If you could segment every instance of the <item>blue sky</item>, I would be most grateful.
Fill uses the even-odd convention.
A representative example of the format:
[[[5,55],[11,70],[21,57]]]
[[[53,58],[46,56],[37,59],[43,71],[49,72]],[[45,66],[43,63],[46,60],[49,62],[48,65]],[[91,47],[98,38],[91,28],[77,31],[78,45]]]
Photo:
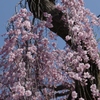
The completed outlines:
[[[7,22],[12,15],[14,15],[15,11],[15,5],[21,0],[1,0],[0,3],[0,13],[1,11],[0,16],[0,35],[4,33],[6,32],[6,26]],[[99,15],[100,13],[100,0],[84,0],[85,2],[85,7],[91,9],[89,10],[97,15]],[[61,46],[61,49],[63,47],[65,43],[60,39],[59,38],[58,44],[61,44],[58,46]],[[4,42],[3,43],[3,38],[0,36],[0,47],[3,46]]]

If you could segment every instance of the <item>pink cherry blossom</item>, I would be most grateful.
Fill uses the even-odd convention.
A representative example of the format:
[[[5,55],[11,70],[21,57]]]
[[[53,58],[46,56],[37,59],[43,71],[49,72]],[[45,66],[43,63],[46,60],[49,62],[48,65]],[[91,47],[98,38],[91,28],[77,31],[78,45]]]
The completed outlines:
[[[25,91],[25,93],[26,96],[31,96],[32,94],[33,93],[29,90]]]
[[[83,100],[85,99],[81,97],[80,99],[79,97],[79,100]]]
[[[66,41],[70,40],[72,38],[70,36],[66,36]]]
[[[72,94],[72,96],[74,99],[77,98],[77,94],[76,91],[73,91]]]

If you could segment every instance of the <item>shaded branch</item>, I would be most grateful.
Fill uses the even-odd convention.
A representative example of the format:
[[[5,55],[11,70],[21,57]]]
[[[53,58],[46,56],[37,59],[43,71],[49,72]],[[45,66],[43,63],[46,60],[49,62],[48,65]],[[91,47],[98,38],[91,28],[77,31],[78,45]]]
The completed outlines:
[[[66,35],[70,34],[69,33],[69,29],[67,24],[66,26],[65,23],[62,19],[62,16],[65,15],[61,12],[63,11],[61,11],[56,8],[55,9],[55,4],[52,2],[48,0],[40,0],[40,3],[39,0],[33,0],[35,1],[30,0],[26,0],[28,1],[29,8],[32,13],[33,13],[34,17],[39,19],[42,20],[46,20],[46,19],[43,14],[45,12],[46,12],[52,15],[52,22],[53,28],[50,28],[51,31],[55,33],[59,36],[66,42],[65,40]],[[69,41],[67,42],[70,46],[71,44],[71,42]],[[39,10],[41,11],[38,11]]]

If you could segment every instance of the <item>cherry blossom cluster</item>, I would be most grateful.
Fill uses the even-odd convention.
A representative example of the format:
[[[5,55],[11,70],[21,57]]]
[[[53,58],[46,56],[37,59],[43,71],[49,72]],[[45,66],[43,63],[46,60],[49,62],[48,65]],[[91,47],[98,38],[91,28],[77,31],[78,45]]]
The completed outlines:
[[[98,52],[97,43],[94,37],[93,32],[92,26],[95,25],[100,25],[100,20],[92,13],[87,9],[84,8],[84,4],[82,0],[62,0],[60,5],[55,6],[64,13],[64,16],[62,16],[62,20],[64,20],[66,25],[67,22],[68,24],[70,32],[65,38],[67,42],[68,41],[70,40],[72,45],[62,50],[59,49],[56,44],[55,39],[56,36],[49,30],[44,30],[47,28],[51,28],[53,27],[52,22],[52,17],[49,13],[44,13],[44,15],[47,19],[46,21],[42,21],[38,22],[35,26],[31,21],[29,17],[33,15],[25,9],[22,9],[9,20],[7,30],[5,42],[4,46],[0,49],[0,53],[1,57],[0,66],[3,70],[0,76],[0,99],[9,100],[20,100],[18,99],[25,100],[48,100],[49,96],[51,98],[55,98],[55,94],[58,93],[53,90],[60,84],[61,84],[65,85],[67,90],[71,91],[72,100],[79,98],[79,100],[85,100],[82,96],[78,98],[78,94],[75,90],[75,80],[79,81],[82,86],[84,86],[88,84],[88,80],[92,81],[96,79],[95,78],[91,73],[89,73],[90,68],[93,67],[89,62],[91,61],[96,64],[98,69],[100,70],[100,60]],[[95,84],[90,85],[90,89],[94,99],[95,100],[95,96],[96,97],[100,100],[100,93]]]
[[[91,88],[91,91],[93,95],[93,97],[99,97],[98,100],[100,99],[100,97],[99,88],[98,90],[96,84],[92,84],[90,88]]]
[[[65,83],[69,85],[69,86],[66,87],[71,87],[71,84],[66,81],[67,79],[68,81],[67,73],[65,72],[63,73],[61,69],[64,64],[65,63],[61,63],[66,52],[63,50],[57,49],[56,44],[54,41],[55,37],[54,33],[53,33],[49,31],[45,34],[48,34],[49,38],[43,36],[44,34],[44,29],[45,27],[49,27],[53,26],[49,23],[45,21],[39,22],[36,26],[32,25],[31,21],[29,17],[31,16],[31,13],[27,12],[27,10],[25,9],[21,9],[20,12],[13,16],[9,21],[8,25],[8,29],[7,34],[6,32],[7,38],[5,39],[5,43],[3,47],[1,48],[0,53],[2,60],[0,63],[0,64],[3,69],[2,74],[0,80],[1,84],[0,89],[1,91],[0,98],[2,98],[6,100],[12,100],[25,99],[23,98],[37,100],[48,98],[46,97],[43,98],[42,94],[39,92],[38,87],[41,86],[45,85],[46,88],[42,91],[48,96],[48,92],[45,93],[45,91],[49,91],[51,94],[49,94],[49,95],[53,97],[54,95],[54,90],[48,89],[49,86],[49,88],[56,87],[58,83]],[[47,19],[48,20],[50,20],[51,16],[47,14],[46,13]],[[50,44],[49,39],[51,39],[51,43]],[[39,95],[37,94],[38,92],[39,94]]]
[[[99,71],[100,69],[100,60],[99,53],[96,40],[93,33],[93,29],[92,27],[96,25],[100,26],[100,19],[95,16],[97,15],[95,15],[89,11],[89,10],[84,7],[84,3],[83,0],[61,0],[62,5],[59,5],[59,3],[56,7],[63,12],[64,12],[65,15],[61,18],[67,23],[68,23],[70,31],[70,34],[69,34],[65,37],[66,41],[71,41],[72,45],[71,45],[74,51],[70,52],[68,52],[67,57],[66,55],[67,61],[65,62],[70,62],[69,67],[70,65],[71,71],[68,71],[69,76],[74,79],[77,80],[78,80],[86,85],[87,85],[87,79],[94,80],[94,77],[88,72],[91,66],[89,62],[90,60],[97,65]],[[76,93],[71,92],[73,93],[71,94],[75,94],[75,98],[76,97]],[[93,91],[94,95],[96,94]],[[94,66],[95,68],[96,70],[96,66]],[[97,91],[99,92],[98,89]]]
[[[5,39],[5,43],[4,45],[1,49],[0,52],[2,60],[0,63],[1,67],[3,67],[2,78],[1,76],[0,81],[2,85],[0,88],[1,90],[0,98],[2,98],[6,100],[17,100],[21,97],[25,96],[26,98],[32,95],[32,91],[31,91],[30,87],[24,86],[26,85],[24,81],[26,77],[27,79],[26,83],[29,82],[32,84],[30,81],[28,81],[28,74],[29,68],[26,68],[26,64],[25,60],[27,61],[31,59],[31,62],[34,62],[34,59],[31,54],[33,53],[35,57],[37,48],[35,45],[31,45],[31,43],[28,48],[27,46],[29,45],[25,42],[31,39],[35,39],[34,40],[38,38],[38,35],[34,34],[31,33],[32,25],[30,19],[29,21],[29,16],[33,14],[30,13],[26,11],[28,10],[24,9],[21,9],[19,13],[15,15],[9,20],[8,31],[6,35],[9,36]],[[27,52],[26,50],[27,47]]]

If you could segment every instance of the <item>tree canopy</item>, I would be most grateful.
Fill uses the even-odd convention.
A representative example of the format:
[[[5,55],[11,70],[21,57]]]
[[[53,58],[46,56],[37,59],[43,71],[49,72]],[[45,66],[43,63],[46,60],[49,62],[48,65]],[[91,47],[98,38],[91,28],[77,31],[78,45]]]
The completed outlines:
[[[100,68],[100,59],[99,55],[98,44],[95,38],[93,30],[93,26],[100,26],[100,19],[94,14],[84,7],[84,0],[60,0],[60,3],[54,0],[21,0],[19,4],[21,8],[15,15],[10,18],[8,23],[6,36],[4,45],[0,50],[1,59],[0,62],[0,68],[3,70],[0,74],[0,99],[5,100],[63,100],[100,100],[100,94],[99,89],[100,84],[98,79],[100,78],[99,72]],[[66,43],[66,45],[63,50],[57,47],[57,36],[61,37]],[[30,11],[29,12],[26,5],[28,5]],[[21,2],[24,1],[25,3]]]

